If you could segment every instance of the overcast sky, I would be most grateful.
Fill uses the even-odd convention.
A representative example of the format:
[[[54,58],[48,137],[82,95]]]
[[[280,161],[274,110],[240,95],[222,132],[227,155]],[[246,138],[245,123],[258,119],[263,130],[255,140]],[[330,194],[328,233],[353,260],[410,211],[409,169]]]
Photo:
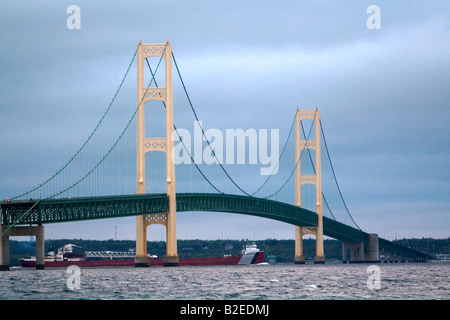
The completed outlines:
[[[32,188],[52,175],[71,158],[92,131],[114,95],[140,39],[145,43],[163,43],[169,39],[186,85],[199,117],[205,128],[230,129],[279,129],[281,148],[286,138],[296,109],[319,109],[332,161],[346,203],[359,228],[388,239],[408,237],[448,238],[450,227],[450,141],[449,136],[450,102],[450,2],[444,1],[211,1],[1,1],[0,6],[0,198],[4,199]],[[218,213],[179,213],[177,221],[178,237],[182,239],[237,239],[294,238],[294,226],[260,218]],[[114,238],[117,229],[117,239],[135,239],[135,218],[46,225],[46,239],[71,238],[104,239]],[[258,175],[259,167],[229,166],[232,177],[248,191],[254,192],[266,178]],[[294,145],[291,139],[278,174],[273,180],[275,191],[291,171],[294,160]],[[333,186],[331,173],[324,168],[324,194],[335,200],[336,215],[348,220]],[[175,125],[192,130],[193,118],[185,102],[183,107],[175,103]],[[125,82],[130,91],[120,97],[120,103],[136,107],[134,68]],[[216,166],[210,177],[227,192],[239,193]],[[66,11],[73,3],[80,8],[80,29],[69,29],[66,23],[70,16]],[[367,8],[375,3],[380,9],[379,29],[369,29]],[[148,240],[164,240],[165,232],[162,226],[150,226],[148,230]],[[131,168],[127,177],[135,187],[134,154],[125,157]],[[184,96],[174,70],[175,102]],[[133,127],[129,132],[131,145],[135,144]],[[287,192],[283,195],[293,199],[294,195]],[[322,161],[327,161],[324,150]]]

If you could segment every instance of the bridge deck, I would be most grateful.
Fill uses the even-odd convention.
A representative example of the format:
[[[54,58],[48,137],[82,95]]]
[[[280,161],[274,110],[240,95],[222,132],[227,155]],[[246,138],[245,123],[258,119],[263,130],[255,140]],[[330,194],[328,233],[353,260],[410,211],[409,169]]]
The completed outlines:
[[[144,194],[142,195],[128,195],[74,198],[56,199],[9,201],[0,202],[1,216],[1,224],[5,226],[18,225],[45,224],[120,217],[154,214],[167,212],[169,203],[167,194]],[[224,194],[184,193],[179,193],[176,198],[177,212],[197,211],[220,212],[225,212],[251,215],[280,221],[299,226],[317,226],[317,213],[293,205],[271,200],[244,196]],[[323,229],[324,235],[345,242],[368,242],[368,233],[328,218],[323,217]],[[396,245],[384,239],[380,239],[380,249],[389,248],[416,256],[420,253]]]

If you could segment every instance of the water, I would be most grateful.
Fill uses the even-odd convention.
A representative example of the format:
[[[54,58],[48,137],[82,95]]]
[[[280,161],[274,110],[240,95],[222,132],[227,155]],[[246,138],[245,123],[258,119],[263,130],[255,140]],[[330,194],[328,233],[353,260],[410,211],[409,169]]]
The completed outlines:
[[[347,299],[392,300],[396,299],[445,300],[450,299],[448,275],[450,270],[450,263],[407,263],[403,264],[376,264],[379,269],[379,289],[368,286],[368,279],[373,273],[368,271],[369,264],[336,264],[314,265],[277,264],[264,266],[253,265],[249,266],[217,266],[130,268],[82,268],[78,279],[79,289],[73,288],[75,282],[67,284],[69,277],[76,277],[64,268],[40,270],[16,268],[6,271],[0,272],[0,299],[29,300],[76,300],[83,299],[92,300],[96,299],[119,300],[127,299],[202,300],[283,300],[300,299],[304,300]]]

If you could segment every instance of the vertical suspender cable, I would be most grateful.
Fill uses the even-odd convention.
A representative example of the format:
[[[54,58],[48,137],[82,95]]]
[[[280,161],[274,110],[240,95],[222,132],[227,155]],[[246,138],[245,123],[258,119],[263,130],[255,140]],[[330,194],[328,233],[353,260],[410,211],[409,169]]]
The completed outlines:
[[[209,139],[207,139],[205,134],[203,128],[200,126],[202,133],[202,134],[211,150],[214,156],[222,170],[233,184],[242,192],[246,195],[252,197],[252,195],[248,193],[239,186],[231,177],[217,158],[217,157],[209,142]],[[172,57],[179,76],[184,90],[188,100],[189,104],[194,115],[197,121],[198,122],[200,121],[199,120],[196,113],[189,96],[183,80],[180,73],[176,60],[172,51]]]
[[[175,123],[173,126],[179,138],[182,143],[184,148],[189,156],[192,162],[206,181],[218,192],[223,194],[223,192],[218,189],[205,175],[198,166],[195,162],[187,148],[178,132],[177,127],[176,129]],[[147,64],[153,78],[155,77],[155,75],[152,70],[149,61],[148,63],[148,59],[146,59]],[[158,89],[158,86],[155,78],[155,85]],[[166,105],[164,101],[162,101],[165,108],[166,108]]]
[[[328,157],[332,171],[338,190],[342,201],[344,205],[349,216],[355,225],[360,231],[362,229],[357,225],[349,211],[347,206],[345,202],[341,191],[337,180],[333,166],[331,160],[324,133],[323,127],[320,119],[320,125],[324,142],[326,149]]]

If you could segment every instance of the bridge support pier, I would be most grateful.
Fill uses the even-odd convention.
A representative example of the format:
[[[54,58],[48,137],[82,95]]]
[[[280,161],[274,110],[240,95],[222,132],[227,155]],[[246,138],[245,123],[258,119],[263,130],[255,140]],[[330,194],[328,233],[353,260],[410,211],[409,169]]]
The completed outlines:
[[[145,216],[136,216],[136,250],[135,263],[135,267],[150,267],[150,258],[147,254],[147,231],[146,233],[147,225],[145,220]]]
[[[370,262],[379,262],[379,247],[378,234],[369,234],[369,237],[367,249],[367,260]]]
[[[294,264],[305,264],[305,258],[303,254],[303,236],[307,234],[311,234],[316,236],[316,255],[314,258],[314,264],[320,264],[326,262],[323,253],[323,235],[321,236],[318,232],[318,227],[302,227],[296,226],[295,231],[295,249]]]
[[[5,227],[1,226],[0,227],[0,235],[1,233],[0,240],[0,271],[9,270],[9,236],[3,235],[4,230],[5,232]]]
[[[343,262],[358,263],[370,263],[379,262],[378,236],[377,234],[369,234],[368,241],[366,242],[359,242],[355,243],[343,242],[342,247]],[[350,252],[350,256],[348,256],[348,251]]]
[[[343,242],[342,245],[343,254],[342,252],[344,262],[363,262],[364,260],[364,244],[363,242],[351,243],[347,242]]]
[[[133,259],[135,260],[135,267],[149,267],[150,265],[150,257],[143,257],[137,256]]]
[[[296,225],[295,230],[295,250],[294,263],[297,264],[305,264],[305,258],[303,254],[303,243],[302,238],[303,234],[302,232],[302,228]]]
[[[44,226],[13,227],[8,230],[6,226],[1,226],[0,229],[1,233],[0,240],[0,270],[9,270],[9,236],[36,236],[36,269],[45,269],[45,247],[44,230]]]
[[[178,255],[172,256],[166,255],[164,256],[163,257],[163,266],[179,266],[179,257]]]

